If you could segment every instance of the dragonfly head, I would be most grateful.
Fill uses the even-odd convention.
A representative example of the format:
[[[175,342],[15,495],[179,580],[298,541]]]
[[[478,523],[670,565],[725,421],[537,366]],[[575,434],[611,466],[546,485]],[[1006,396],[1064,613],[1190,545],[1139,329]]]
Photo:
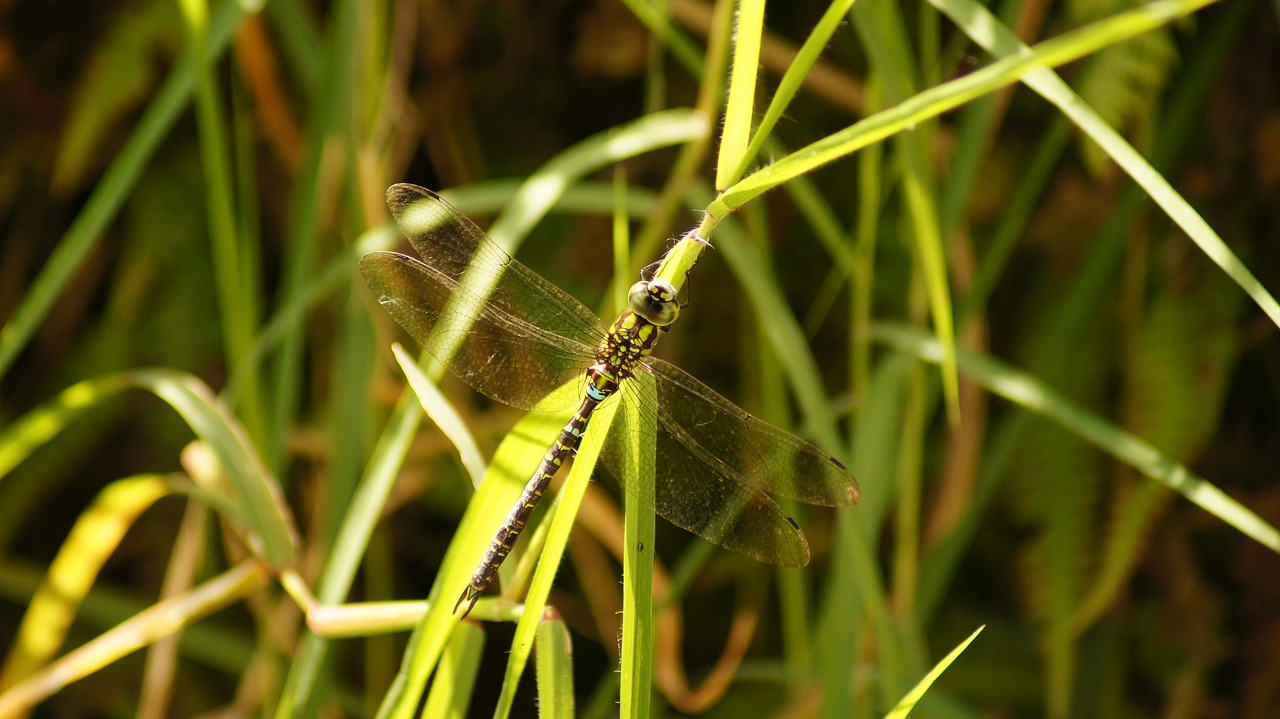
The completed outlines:
[[[680,308],[677,301],[677,291],[669,281],[659,278],[637,282],[630,288],[628,296],[629,308],[638,315],[657,327],[665,327],[676,320]]]

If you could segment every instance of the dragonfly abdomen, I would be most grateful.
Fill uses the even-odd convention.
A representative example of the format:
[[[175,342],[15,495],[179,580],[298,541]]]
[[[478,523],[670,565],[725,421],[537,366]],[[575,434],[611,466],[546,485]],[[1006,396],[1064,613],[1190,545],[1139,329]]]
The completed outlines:
[[[579,446],[591,415],[601,400],[594,398],[589,391],[580,408],[565,426],[526,485],[519,499],[512,508],[490,544],[482,561],[474,573],[470,582],[455,604],[454,611],[465,601],[469,603],[461,617],[467,616],[481,595],[497,574],[498,569],[510,552],[552,479],[559,470],[567,456]]]

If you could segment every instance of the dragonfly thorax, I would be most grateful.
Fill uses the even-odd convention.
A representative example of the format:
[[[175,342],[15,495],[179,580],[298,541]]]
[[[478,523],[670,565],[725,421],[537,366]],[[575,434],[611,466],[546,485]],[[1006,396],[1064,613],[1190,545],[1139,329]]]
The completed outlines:
[[[597,350],[596,361],[587,371],[587,394],[599,402],[616,391],[622,380],[629,378],[642,358],[651,354],[665,328],[654,323],[633,310],[628,310],[622,314],[610,329],[605,340]]]

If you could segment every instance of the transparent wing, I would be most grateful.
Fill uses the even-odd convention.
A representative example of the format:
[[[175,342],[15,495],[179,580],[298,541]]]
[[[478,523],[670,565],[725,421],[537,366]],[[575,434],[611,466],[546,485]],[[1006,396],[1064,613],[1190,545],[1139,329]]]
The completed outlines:
[[[801,566],[809,563],[809,546],[797,523],[767,494],[771,492],[810,503],[837,506],[857,502],[858,488],[850,473],[836,460],[807,442],[752,417],[689,375],[658,359],[647,363],[652,373],[644,372],[628,380],[626,404],[612,427],[601,458],[607,470],[634,495],[640,496],[635,483],[655,478],[653,509],[665,519],[716,544],[759,561],[784,566]],[[655,451],[637,463],[624,461],[626,444],[634,433],[654,434]]]
[[[386,195],[394,218],[424,262],[397,253],[379,252],[366,255],[361,262],[362,274],[382,306],[434,357],[470,386],[495,400],[526,410],[549,411],[563,408],[580,399],[581,392],[572,393],[563,386],[590,365],[604,332],[597,318],[579,302],[510,257],[470,221],[441,198],[422,188],[404,184],[392,186]]]
[[[857,483],[846,467],[831,455],[812,444],[755,417],[735,405],[684,371],[662,360],[652,359],[646,363],[658,379],[658,426],[677,428],[669,431],[681,434],[679,441],[697,445],[700,452],[727,465],[739,482],[751,490],[762,491],[810,504],[829,506],[848,506],[856,503],[861,496]]]

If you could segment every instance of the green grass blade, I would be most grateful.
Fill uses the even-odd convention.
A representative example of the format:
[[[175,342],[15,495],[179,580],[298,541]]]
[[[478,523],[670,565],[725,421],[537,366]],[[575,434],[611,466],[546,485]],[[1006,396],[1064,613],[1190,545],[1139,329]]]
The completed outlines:
[[[983,630],[985,625],[976,630],[960,644],[953,649],[949,654],[936,664],[930,672],[886,715],[886,719],[902,719],[907,716],[932,685],[941,675],[964,651]]]
[[[481,626],[465,621],[457,627],[444,652],[422,714],[423,719],[462,717],[467,716],[470,702],[475,693],[475,684],[479,671],[485,643],[485,632]]]
[[[453,405],[444,396],[439,389],[419,368],[417,364],[399,344],[393,344],[392,351],[428,416],[445,434],[459,453],[462,463],[472,478],[474,486],[478,487],[483,479],[487,466],[474,438]]]
[[[1216,0],[1159,0],[1041,43],[1025,52],[999,60],[986,67],[947,83],[924,90],[905,101],[801,149],[750,175],[727,190],[708,207],[708,224],[713,224],[755,197],[790,180],[958,107],[969,101],[1034,74],[1084,57],[1103,48],[1160,27],[1197,11]]]
[[[241,426],[205,385],[191,375],[169,370],[155,369],[130,372],[127,377],[137,385],[152,392],[170,404],[214,453],[233,490],[235,505],[247,520],[249,533],[247,537],[250,547],[272,566],[281,567],[293,559],[297,537],[293,522],[277,480],[267,470]]]
[[[646,479],[643,471],[635,473],[641,479],[624,495],[623,607],[620,674],[621,717],[647,717],[650,713],[652,693],[653,655],[653,576],[655,551],[655,506],[653,477]],[[652,374],[642,373],[632,377],[632,390],[622,396],[624,419],[627,427],[635,426],[641,421],[638,407],[631,405],[632,400],[655,407],[657,400],[656,385]],[[652,430],[646,431],[629,431],[623,440],[628,463],[652,473],[655,466],[656,436]]]
[[[61,645],[81,603],[96,580],[103,565],[119,544],[124,535],[142,512],[171,491],[164,475],[149,474],[117,480],[102,490],[91,506],[82,513],[49,568],[48,574],[28,606],[0,675],[0,686],[9,687],[31,674],[49,660]]]
[[[764,0],[741,0],[738,4],[732,62],[725,115],[717,158],[716,187],[720,191],[737,180],[736,169],[744,163],[754,112],[754,103],[758,76],[761,38],[763,34]]]
[[[494,714],[495,718],[507,717],[514,703],[515,693],[533,647],[538,627],[545,619],[543,615],[548,597],[586,488],[621,402],[620,398],[600,404],[591,418],[590,431],[586,432],[575,458],[567,480],[556,495],[548,538],[540,556],[513,639],[498,705]]]
[[[235,515],[246,520],[247,541],[262,558],[274,566],[282,566],[292,559],[296,538],[291,516],[276,480],[265,469],[239,423],[202,382],[188,374],[166,369],[148,369],[84,381],[67,389],[56,398],[26,415],[0,435],[0,477],[82,413],[128,387],[137,387],[154,393],[176,409],[196,435],[210,447],[231,484]]]
[[[82,381],[64,390],[55,397],[8,424],[0,433],[0,481],[9,474],[14,468],[42,446],[59,434],[66,426],[88,410],[101,404],[131,385],[124,375],[112,375],[107,377]]]
[[[536,654],[539,719],[572,719],[576,716],[573,675],[574,669],[572,639],[563,619],[552,617],[540,623],[537,630],[537,649]]]
[[[960,369],[989,390],[1021,406],[1043,415],[1134,468],[1144,475],[1167,486],[1256,541],[1276,552],[1280,552],[1280,531],[1209,482],[1162,454],[1147,442],[1124,431],[1094,414],[1080,408],[1034,377],[1018,371],[993,358],[963,352],[958,355]],[[882,325],[873,328],[874,337],[898,350],[935,364],[940,358],[940,349],[936,342],[918,331],[895,325]]]
[[[1198,247],[1245,291],[1276,325],[1280,327],[1280,305],[1200,215],[1119,133],[1112,128],[1055,73],[1044,67],[1032,69],[1024,78],[1026,84],[1058,107],[1140,186],[1192,240]],[[931,0],[932,3],[958,23],[972,39],[997,56],[1008,57],[1027,54],[1028,50],[1016,36],[979,5],[971,0]],[[1183,3],[1154,3],[1089,26],[1067,35],[1077,36],[1087,32],[1111,43],[1154,28],[1150,23],[1166,16],[1166,12],[1189,13],[1208,3],[1197,0]],[[1063,37],[1036,46],[1040,48],[1067,38]],[[1086,35],[1078,41],[1083,45],[1094,39]],[[1059,63],[1045,62],[1050,67]]]
[[[114,218],[129,195],[146,165],[185,107],[195,84],[200,62],[192,50],[175,66],[93,191],[84,207],[70,226],[13,315],[0,331],[0,377],[4,376],[93,248],[107,226]],[[210,27],[206,46],[208,54],[215,55],[224,50],[232,33],[244,15],[244,6],[239,3],[220,3]]]
[[[429,608],[411,638],[397,681],[379,711],[379,717],[410,717],[415,715],[419,699],[458,620],[453,611],[455,600],[466,585],[501,523],[522,492],[524,485],[571,414],[566,412],[561,414],[528,413],[510,432],[499,447],[479,488],[468,505],[428,596]],[[486,599],[477,604],[471,616],[508,620],[524,614],[521,609]],[[509,557],[503,568],[507,573],[512,562]]]
[[[326,562],[316,594],[320,602],[327,605],[338,604],[346,599],[371,537],[420,422],[422,414],[415,396],[406,391],[397,404],[369,458],[364,474],[360,480],[350,508],[344,517],[334,542],[334,547]],[[290,669],[276,714],[279,719],[314,713],[310,705],[315,696],[316,683],[329,641],[308,632]]]
[[[737,182],[760,152],[776,124],[781,118],[800,89],[806,76],[819,59],[835,31],[846,21],[845,15],[855,0],[835,0],[828,7],[816,26],[810,32],[778,85],[754,135],[734,171],[723,184],[727,186]],[[718,181],[717,186],[723,185]]]

